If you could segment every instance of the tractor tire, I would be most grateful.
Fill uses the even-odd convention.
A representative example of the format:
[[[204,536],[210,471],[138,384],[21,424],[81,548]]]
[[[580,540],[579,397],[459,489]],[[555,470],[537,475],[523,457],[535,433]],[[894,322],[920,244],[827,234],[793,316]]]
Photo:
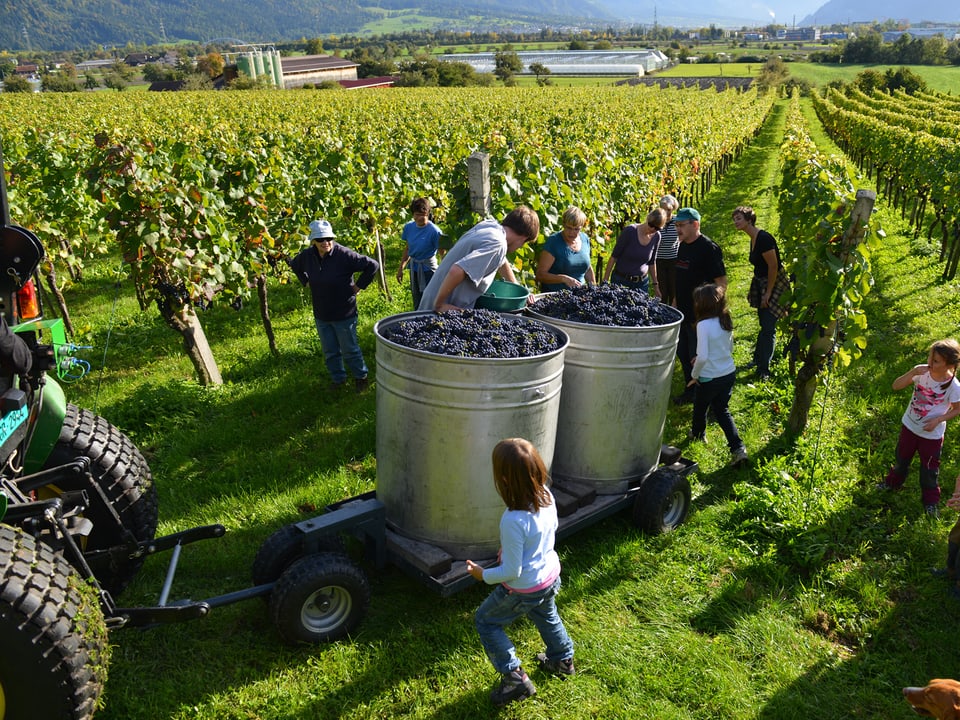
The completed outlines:
[[[70,719],[87,720],[93,716],[106,676],[109,645],[101,611],[92,588],[80,593],[83,582],[69,563],[47,546],[16,528],[0,524],[0,720]]]
[[[91,460],[90,472],[119,516],[122,526],[138,541],[149,541],[155,537],[158,521],[158,500],[150,469],[144,457],[128,437],[103,418],[69,403],[60,436],[45,464],[44,470],[68,463],[81,456]],[[101,550],[120,545],[123,540],[123,533],[112,520],[107,510],[94,503],[84,515],[93,522],[93,528],[84,546],[83,550]],[[145,558],[141,557],[112,563],[108,569],[98,569],[97,578],[101,586],[113,595],[119,594],[138,572]],[[83,479],[65,481],[55,487],[49,486],[38,491],[41,497],[58,495],[62,492],[85,489]]]
[[[252,581],[255,586],[275,582],[289,565],[304,555],[304,533],[293,525],[286,525],[273,532],[260,546],[252,564]],[[346,554],[345,543],[339,535],[327,535],[318,540],[319,552]]]
[[[321,553],[304,556],[290,565],[278,580],[271,593],[269,609],[271,619],[283,641],[292,644],[304,643],[315,644],[337,640],[346,636],[356,628],[366,614],[370,597],[369,583],[365,573],[345,556],[332,553]]]
[[[689,480],[679,472],[661,467],[656,470],[645,479],[637,493],[633,507],[633,523],[644,532],[653,535],[660,534],[674,530],[686,520],[691,506],[691,491]]]

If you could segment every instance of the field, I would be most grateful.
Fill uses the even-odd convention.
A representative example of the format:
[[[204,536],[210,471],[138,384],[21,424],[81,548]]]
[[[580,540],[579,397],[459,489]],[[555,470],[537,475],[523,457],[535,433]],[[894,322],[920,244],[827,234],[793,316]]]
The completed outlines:
[[[281,718],[664,718],[799,720],[862,717],[894,720],[911,716],[899,688],[957,674],[960,655],[954,632],[960,605],[927,570],[942,563],[954,511],[935,521],[923,517],[915,470],[902,494],[882,495],[875,488],[891,457],[907,395],[889,390],[892,379],[923,359],[929,342],[958,332],[957,284],[941,282],[936,246],[910,234],[880,200],[877,214],[886,236],[873,256],[875,287],[865,302],[870,332],[864,358],[827,374],[806,433],[790,439],[783,428],[793,389],[785,359],[780,358],[769,383],[754,383],[746,372],[739,374],[732,409],[752,458],[749,469],[732,470],[719,428],[710,425],[707,444],[688,443],[689,407],[669,407],[664,438],[700,463],[690,521],[671,535],[646,537],[633,528],[628,517],[614,517],[560,545],[565,584],[558,605],[577,647],[578,676],[563,683],[533,672],[537,697],[498,714],[486,699],[494,677],[477,640],[471,617],[486,591],[479,587],[447,599],[436,598],[400,570],[370,571],[373,598],[368,617],[351,640],[315,648],[282,646],[260,600],[215,609],[209,618],[180,625],[117,632],[104,708],[96,717],[119,720]],[[92,261],[66,295],[80,334],[106,362],[89,379],[66,387],[70,400],[94,409],[128,432],[148,456],[158,485],[163,533],[217,521],[228,527],[226,538],[185,549],[173,596],[199,599],[246,586],[251,560],[263,539],[284,524],[308,518],[326,504],[376,488],[376,423],[403,420],[376,417],[375,384],[364,394],[330,392],[305,290],[290,284],[271,284],[271,310],[280,353],[269,353],[253,302],[236,311],[220,302],[201,315],[226,379],[222,388],[200,388],[178,341],[152,308],[141,312],[119,257]],[[736,333],[735,360],[746,363],[758,326],[745,298],[750,276],[746,237],[733,229],[729,213],[740,203],[756,207],[760,225],[778,234],[776,194],[786,103],[779,102],[756,138],[699,203],[704,232],[724,247]],[[409,308],[407,289],[391,280],[392,301],[372,287],[360,294],[361,342],[369,365],[374,366],[373,322]],[[121,599],[126,603],[154,603],[166,566],[155,556]],[[960,467],[956,420],[947,430],[941,482],[948,494]],[[525,663],[541,648],[533,626],[520,622],[511,630]],[[538,105],[560,105],[569,99],[569,90],[537,90]],[[397,237],[385,235],[390,279],[401,254]],[[806,108],[815,141],[828,151],[837,151]]]
[[[895,69],[901,66],[873,65],[832,65],[795,62],[786,64],[791,77],[806,81],[815,86],[823,86],[834,80],[850,82],[861,72],[867,68],[883,72],[891,68]],[[906,67],[923,78],[931,89],[943,93],[956,94],[960,89],[960,66],[932,66],[914,65]]]

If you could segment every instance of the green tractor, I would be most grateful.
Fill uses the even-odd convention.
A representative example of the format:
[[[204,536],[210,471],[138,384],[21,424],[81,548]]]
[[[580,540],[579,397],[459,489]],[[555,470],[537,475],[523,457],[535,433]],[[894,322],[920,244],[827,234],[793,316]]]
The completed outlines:
[[[34,277],[45,251],[33,233],[10,224],[2,162],[0,155],[0,314],[5,318],[0,329],[0,350],[17,344],[21,357],[28,351],[30,370],[16,373],[9,358],[0,353],[0,639],[0,720],[92,717],[106,676],[108,654],[107,627],[128,621],[112,600],[132,579],[152,549],[158,518],[157,496],[148,464],[129,438],[101,417],[68,403],[55,375],[69,370],[73,360],[61,319],[43,320]]]

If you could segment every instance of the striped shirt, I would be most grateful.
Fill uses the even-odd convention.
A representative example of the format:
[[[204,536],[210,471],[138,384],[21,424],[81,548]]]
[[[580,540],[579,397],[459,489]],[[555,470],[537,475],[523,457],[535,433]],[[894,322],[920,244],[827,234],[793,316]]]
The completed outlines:
[[[660,231],[661,238],[656,257],[658,259],[676,259],[679,245],[678,235],[674,219],[671,218]]]

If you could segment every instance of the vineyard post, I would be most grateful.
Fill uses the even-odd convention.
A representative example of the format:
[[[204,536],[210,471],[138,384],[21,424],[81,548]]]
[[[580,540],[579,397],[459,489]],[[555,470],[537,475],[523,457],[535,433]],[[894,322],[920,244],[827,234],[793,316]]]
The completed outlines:
[[[805,429],[817,384],[820,375],[830,361],[837,341],[838,324],[835,319],[825,328],[821,328],[820,337],[812,343],[803,358],[803,364],[797,373],[794,398],[787,424],[791,433],[798,435]],[[845,267],[851,251],[864,239],[868,223],[876,201],[876,193],[870,190],[858,190],[849,225],[842,239],[842,262]]]
[[[385,272],[386,262],[386,254],[385,249],[379,235],[379,227],[374,227],[376,259],[379,263],[378,276],[378,281],[380,286],[388,301],[392,303],[392,298],[387,281]]]
[[[486,217],[490,212],[491,205],[490,188],[489,154],[477,151],[470,155],[467,159],[469,188],[471,209],[482,217]]]

